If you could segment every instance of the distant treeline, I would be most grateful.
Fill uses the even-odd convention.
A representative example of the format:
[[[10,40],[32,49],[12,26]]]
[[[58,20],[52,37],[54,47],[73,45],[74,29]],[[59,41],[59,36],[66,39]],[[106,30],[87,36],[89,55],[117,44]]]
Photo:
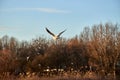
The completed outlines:
[[[46,69],[53,70],[51,69],[57,70],[56,74],[58,74],[58,72],[60,69],[66,71],[77,71],[84,72],[87,70],[95,71],[96,73],[100,73],[104,75],[111,73],[115,76],[117,72],[117,66],[120,66],[120,32],[119,25],[117,24],[108,23],[104,24],[101,24],[92,26],[91,28],[89,27],[85,27],[83,31],[80,35],[76,35],[75,37],[68,39],[63,38],[58,40],[57,42],[53,40],[48,40],[45,38],[44,38],[41,36],[28,42],[26,41],[19,41],[15,38],[14,37],[10,37],[6,35],[2,37],[0,37],[0,74],[4,73],[5,72],[10,72],[10,74],[14,74],[16,75],[20,73],[22,73],[26,74],[26,72],[37,72],[41,74],[42,75]]]

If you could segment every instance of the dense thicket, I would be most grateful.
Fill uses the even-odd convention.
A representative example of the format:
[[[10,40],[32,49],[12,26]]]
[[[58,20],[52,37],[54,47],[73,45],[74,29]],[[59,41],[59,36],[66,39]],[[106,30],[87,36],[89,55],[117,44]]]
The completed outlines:
[[[26,72],[36,72],[41,73],[45,70],[49,68],[50,69],[57,69],[55,70],[59,71],[59,69],[64,69],[64,71],[79,71],[84,72],[87,70],[92,70],[98,73],[105,75],[112,73],[115,78],[116,71],[115,73],[117,67],[116,66],[120,65],[120,34],[119,25],[117,24],[106,23],[106,24],[102,25],[104,24],[95,25],[91,28],[87,27],[85,27],[83,31],[79,36],[77,34],[75,37],[68,39],[61,39],[57,41],[58,42],[52,40],[48,40],[45,38],[41,37],[34,39],[33,40],[29,42],[25,41],[19,42],[16,38],[12,37],[9,37],[6,35],[0,38],[0,73],[9,72],[11,73],[9,74],[14,74],[16,75],[20,73],[20,72],[26,74]]]

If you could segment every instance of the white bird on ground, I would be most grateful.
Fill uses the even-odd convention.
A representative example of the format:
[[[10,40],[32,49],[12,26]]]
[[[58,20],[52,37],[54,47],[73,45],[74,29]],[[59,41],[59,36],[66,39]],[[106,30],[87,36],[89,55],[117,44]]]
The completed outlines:
[[[52,35],[54,40],[55,40],[59,39],[61,34],[66,31],[66,29],[58,34],[59,35],[56,35],[46,28],[46,31],[51,35]]]

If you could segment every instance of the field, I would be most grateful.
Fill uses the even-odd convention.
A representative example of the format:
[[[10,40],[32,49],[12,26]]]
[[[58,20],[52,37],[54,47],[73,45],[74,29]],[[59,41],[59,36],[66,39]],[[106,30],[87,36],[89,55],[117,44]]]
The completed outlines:
[[[61,75],[56,75],[46,76],[48,75],[44,76],[37,76],[39,75],[32,73],[33,74],[29,74],[25,76],[21,75],[17,76],[11,75],[7,75],[7,74],[1,77],[1,80],[114,80],[114,79],[111,75],[105,76],[101,76],[97,74],[96,74],[93,72],[87,72],[83,75],[82,75],[79,73],[71,74],[73,73],[65,73]],[[118,78],[115,80],[120,80]]]

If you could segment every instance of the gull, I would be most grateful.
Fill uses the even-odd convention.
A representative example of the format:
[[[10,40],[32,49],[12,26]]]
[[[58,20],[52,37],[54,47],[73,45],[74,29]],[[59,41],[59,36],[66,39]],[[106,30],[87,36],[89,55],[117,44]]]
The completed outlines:
[[[27,56],[27,62],[28,60],[28,59],[31,57]]]
[[[59,39],[61,34],[66,31],[66,29],[58,34],[59,35],[56,35],[50,31],[50,30],[46,28],[46,31],[51,35],[52,35],[54,40],[55,40]]]

